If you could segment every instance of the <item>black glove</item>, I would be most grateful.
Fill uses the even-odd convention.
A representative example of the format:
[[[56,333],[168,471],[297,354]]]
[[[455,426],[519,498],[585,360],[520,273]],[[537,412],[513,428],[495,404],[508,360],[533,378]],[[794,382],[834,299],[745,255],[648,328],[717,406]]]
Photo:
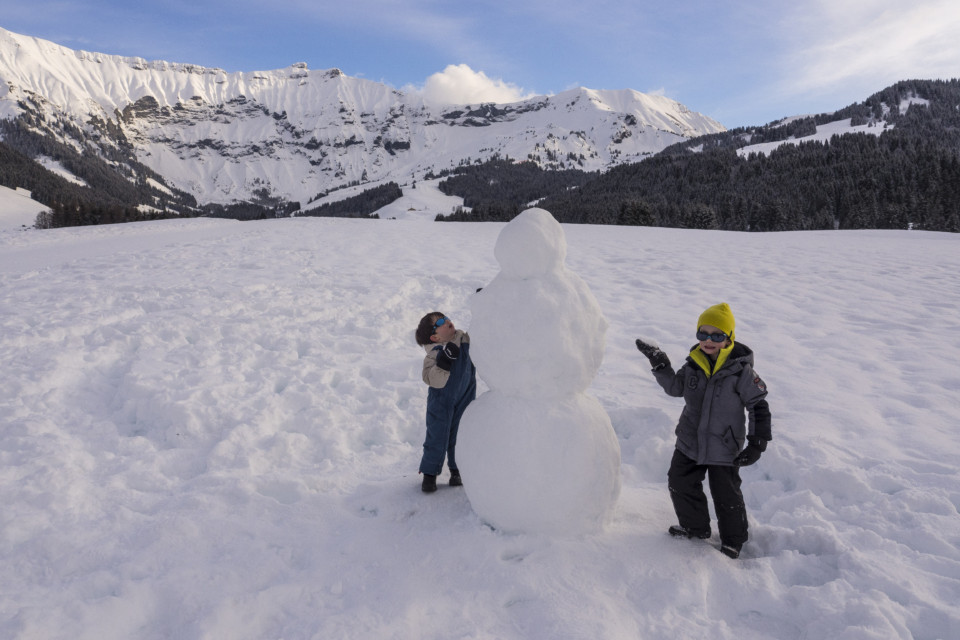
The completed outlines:
[[[733,463],[736,467],[748,466],[757,462],[760,458],[762,453],[766,447],[766,441],[753,437],[748,437],[748,445],[735,459]]]
[[[637,338],[636,343],[637,348],[643,355],[647,357],[650,362],[652,368],[655,372],[670,365],[669,359],[664,352],[660,350],[657,346],[651,345]]]
[[[454,342],[447,342],[439,352],[436,359],[438,367],[449,372],[452,365],[452,362],[458,358],[461,349]]]

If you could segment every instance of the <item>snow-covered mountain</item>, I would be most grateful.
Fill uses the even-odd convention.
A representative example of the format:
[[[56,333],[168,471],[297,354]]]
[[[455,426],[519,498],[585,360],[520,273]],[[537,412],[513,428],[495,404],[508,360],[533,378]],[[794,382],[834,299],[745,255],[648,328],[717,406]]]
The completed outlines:
[[[219,69],[77,51],[47,41],[0,30],[0,119],[32,114],[31,126],[78,149],[93,146],[101,156],[117,158],[116,150],[124,150],[165,179],[169,185],[192,194],[199,203],[226,203],[268,197],[306,202],[315,195],[348,184],[393,180],[403,184],[446,169],[498,155],[533,160],[544,167],[602,170],[621,163],[637,161],[683,139],[725,130],[721,124],[668,98],[627,90],[607,91],[581,88],[510,104],[477,104],[440,107],[426,105],[417,94],[401,92],[381,83],[347,76],[337,69],[311,70],[302,62],[280,70],[229,73]]]

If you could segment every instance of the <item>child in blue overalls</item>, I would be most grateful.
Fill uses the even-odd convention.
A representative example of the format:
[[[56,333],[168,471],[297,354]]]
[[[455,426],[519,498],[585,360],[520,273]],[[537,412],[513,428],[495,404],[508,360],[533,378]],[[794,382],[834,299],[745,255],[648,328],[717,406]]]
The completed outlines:
[[[455,447],[460,420],[466,407],[476,398],[476,371],[469,354],[470,341],[467,333],[456,329],[451,319],[440,312],[432,312],[422,317],[416,332],[416,342],[426,349],[422,373],[423,380],[429,386],[426,416],[426,435],[419,471],[423,475],[422,490],[429,493],[437,490],[436,478],[442,470],[445,456],[450,470],[450,486],[462,486],[462,481],[455,459]]]

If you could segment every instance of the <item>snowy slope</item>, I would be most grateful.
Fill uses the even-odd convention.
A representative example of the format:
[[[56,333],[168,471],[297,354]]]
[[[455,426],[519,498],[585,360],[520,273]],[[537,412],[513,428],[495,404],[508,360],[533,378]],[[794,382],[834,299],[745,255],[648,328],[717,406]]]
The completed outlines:
[[[853,125],[850,118],[827,123],[816,127],[816,132],[807,136],[793,137],[783,141],[769,142],[750,145],[740,148],[736,151],[740,157],[747,157],[752,153],[767,154],[785,144],[799,144],[805,142],[828,142],[832,136],[859,133],[864,133],[878,136],[893,126],[884,121],[858,125]],[[928,100],[916,97],[912,97],[903,100],[901,104],[897,105],[900,113],[906,113],[915,104],[923,106],[930,104]],[[774,126],[785,124],[802,116],[786,119]],[[884,105],[884,116],[890,111],[890,105]]]
[[[628,90],[600,91],[581,88],[507,105],[480,104],[428,108],[416,95],[406,94],[379,83],[346,76],[336,69],[310,70],[302,62],[280,70],[228,73],[219,69],[78,51],[0,29],[0,117],[15,117],[25,108],[43,115],[49,134],[69,138],[64,122],[85,131],[86,140],[71,142],[77,146],[92,141],[104,146],[132,143],[138,160],[202,202],[228,202],[266,195],[305,202],[319,193],[354,182],[394,180],[404,185],[429,173],[500,154],[521,160],[531,158],[544,166],[600,169],[643,158],[685,138],[724,130],[720,124],[669,99]]]
[[[750,145],[736,149],[739,157],[747,157],[752,153],[767,154],[785,144],[798,144],[806,142],[828,142],[832,136],[859,133],[864,133],[879,136],[889,127],[886,123],[878,124],[852,125],[852,120],[847,119],[816,126],[816,133],[807,136],[795,137],[782,141],[768,142]]]
[[[587,640],[960,638],[960,440],[956,427],[956,389],[960,387],[960,295],[960,236],[943,233],[884,231],[754,234],[670,229],[567,226],[568,265],[588,283],[610,324],[603,367],[591,388],[612,419],[621,448],[623,489],[610,526],[601,534],[574,538],[502,534],[480,523],[462,490],[442,486],[434,496],[420,493],[418,473],[426,397],[413,330],[422,313],[440,308],[469,330],[468,301],[498,270],[492,251],[502,224],[302,219],[249,222],[198,219],[0,234],[0,636],[9,640],[227,638]],[[732,562],[707,543],[673,540],[665,532],[674,519],[665,483],[681,402],[662,393],[633,344],[635,336],[650,336],[678,363],[693,342],[694,320],[703,308],[722,299],[733,305],[739,338],[752,348],[769,389],[775,439],[758,463],[742,472],[752,535],[740,560]]]
[[[25,227],[32,228],[39,213],[49,209],[44,205],[33,200],[25,194],[6,187],[0,186],[0,232],[22,229]]]

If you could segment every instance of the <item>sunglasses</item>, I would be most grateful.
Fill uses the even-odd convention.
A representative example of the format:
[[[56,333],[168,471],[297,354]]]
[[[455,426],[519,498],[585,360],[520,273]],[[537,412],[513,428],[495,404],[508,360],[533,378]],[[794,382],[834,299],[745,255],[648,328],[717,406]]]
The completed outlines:
[[[441,317],[433,324],[434,331],[445,324],[449,321],[449,318],[445,317]]]
[[[699,341],[704,341],[709,340],[713,342],[720,343],[724,342],[728,337],[727,335],[721,332],[719,333],[708,333],[701,331],[697,331],[696,336]]]

